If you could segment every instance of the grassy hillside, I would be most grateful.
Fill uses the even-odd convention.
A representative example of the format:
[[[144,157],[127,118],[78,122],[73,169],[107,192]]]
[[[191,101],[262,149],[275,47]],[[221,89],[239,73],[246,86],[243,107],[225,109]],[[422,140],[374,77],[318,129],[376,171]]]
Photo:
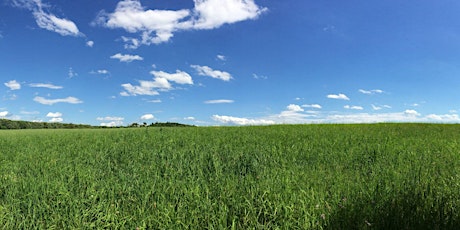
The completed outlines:
[[[272,228],[291,229],[456,229],[460,224],[460,125],[404,124],[373,124],[369,125],[290,125],[251,127],[139,128],[127,129],[43,130],[0,131],[0,225],[7,229],[61,229],[65,228],[156,229],[254,229]]]

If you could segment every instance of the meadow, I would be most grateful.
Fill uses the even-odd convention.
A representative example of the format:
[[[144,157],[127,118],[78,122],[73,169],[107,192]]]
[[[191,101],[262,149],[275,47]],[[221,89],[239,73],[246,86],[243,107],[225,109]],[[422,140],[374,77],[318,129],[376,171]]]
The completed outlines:
[[[54,130],[0,130],[0,227],[6,229],[268,229],[456,229],[460,224],[460,125],[424,124],[323,124],[319,125],[283,125],[252,127],[204,127]]]

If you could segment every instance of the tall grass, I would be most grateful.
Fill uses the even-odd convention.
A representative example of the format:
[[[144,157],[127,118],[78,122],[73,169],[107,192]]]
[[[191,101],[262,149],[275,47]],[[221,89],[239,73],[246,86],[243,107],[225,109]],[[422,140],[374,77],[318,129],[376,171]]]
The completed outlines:
[[[374,124],[370,125],[290,125],[251,127],[211,127],[85,130],[24,130],[0,132],[0,225],[7,229],[84,229],[99,228],[122,229],[245,229],[249,228],[268,229],[454,229],[460,225],[460,125],[404,124]]]

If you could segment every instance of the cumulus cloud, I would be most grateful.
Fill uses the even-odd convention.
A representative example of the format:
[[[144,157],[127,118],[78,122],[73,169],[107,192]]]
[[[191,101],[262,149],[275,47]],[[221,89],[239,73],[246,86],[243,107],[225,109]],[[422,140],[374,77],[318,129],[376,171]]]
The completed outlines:
[[[74,97],[70,97],[59,99],[47,99],[43,97],[37,96],[32,100],[41,104],[48,105],[52,105],[58,103],[66,103],[75,104],[84,103],[79,99]]]
[[[60,86],[57,86],[52,84],[40,83],[33,83],[29,84],[30,87],[41,88],[56,89],[61,89],[64,87]]]
[[[7,117],[11,115],[8,111],[3,111],[1,112],[0,113],[0,117],[3,118]]]
[[[384,93],[384,91],[379,89],[367,90],[359,89],[359,92],[365,94],[371,95],[372,94],[379,94]]]
[[[75,23],[68,19],[58,17],[53,14],[46,11],[49,7],[40,0],[13,0],[13,5],[18,7],[25,8],[31,11],[35,19],[37,24],[40,28],[55,32],[63,36],[81,36],[83,35],[79,30]]]
[[[53,114],[53,112],[49,112],[46,116],[47,117],[55,118],[60,117],[62,117],[62,113],[58,112],[54,112]]]
[[[93,23],[112,29],[123,29],[130,33],[138,33],[140,38],[122,37],[122,40],[126,43],[124,48],[134,49],[142,45],[158,44],[169,41],[174,35],[175,31],[199,29],[212,29],[217,28],[223,25],[256,18],[263,12],[267,10],[256,5],[253,0],[194,0],[194,9],[169,10],[147,9],[143,6],[139,0],[123,0],[118,3],[114,12],[108,13],[102,10]]]
[[[213,70],[213,69],[207,66],[191,65],[191,67],[195,69],[198,73],[199,75],[203,76],[207,76],[225,81],[228,81],[232,79],[232,77],[230,73],[222,71],[217,70]]]
[[[275,124],[275,122],[270,120],[260,119],[252,119],[244,118],[229,116],[214,115],[213,114],[212,119],[218,122],[226,124],[243,125],[268,125]]]
[[[21,89],[21,84],[19,83],[15,80],[11,80],[3,84],[11,90],[17,90]]]
[[[410,116],[420,116],[420,115],[417,111],[413,110],[405,110],[404,113],[405,115]]]
[[[145,114],[143,115],[142,115],[140,119],[143,120],[151,120],[155,118],[153,114]]]
[[[350,100],[345,94],[339,93],[341,94],[331,94],[327,95],[327,98],[333,99],[344,100]]]
[[[58,123],[63,122],[63,118],[61,117],[53,117],[55,118],[51,118],[49,121],[49,122],[53,122]]]
[[[117,53],[117,54],[111,56],[110,58],[113,59],[117,59],[121,62],[127,62],[127,63],[138,60],[139,61],[143,60],[143,58],[141,56],[137,55],[133,55]]]
[[[90,41],[92,40],[88,41],[87,40],[86,45],[89,47],[93,47],[94,45],[94,41]]]
[[[250,19],[254,19],[268,9],[266,8],[262,8],[256,5],[253,0],[194,0],[195,4],[194,13],[195,17],[193,20],[193,29],[212,29],[217,28],[225,24],[229,24]]]
[[[234,103],[234,101],[233,100],[223,99],[218,99],[216,100],[208,100],[203,102],[206,104],[223,104]]]
[[[151,71],[151,74],[155,76],[155,79],[165,79],[169,81],[172,81],[178,84],[193,84],[193,82],[192,78],[188,73],[178,70],[176,70],[176,73],[168,73],[161,71]]]
[[[115,29],[121,28],[130,33],[140,33],[142,38],[138,39],[128,38],[124,37],[124,41],[130,43],[129,48],[136,48],[141,44],[149,45],[152,44],[157,44],[168,41],[173,36],[173,32],[181,28],[190,27],[185,25],[184,22],[181,22],[184,18],[190,15],[190,11],[185,9],[176,11],[172,10],[146,10],[138,0],[125,0],[119,2],[114,12],[112,13],[101,12],[96,20],[100,24],[108,28]]]
[[[301,108],[301,106],[295,104],[291,104],[287,106],[288,111],[298,112],[302,112],[305,110]]]
[[[356,110],[363,110],[363,107],[361,106],[355,106],[345,105],[344,107],[345,109]]]
[[[129,83],[121,84],[125,91],[123,91],[119,94],[122,96],[151,95],[149,96],[155,95],[159,95],[159,91],[167,91],[173,89],[171,82],[178,84],[193,84],[192,77],[188,73],[178,70],[174,73],[169,73],[161,71],[151,71],[151,73],[154,77],[153,81],[149,81],[141,80],[139,81],[140,85],[136,86]]]

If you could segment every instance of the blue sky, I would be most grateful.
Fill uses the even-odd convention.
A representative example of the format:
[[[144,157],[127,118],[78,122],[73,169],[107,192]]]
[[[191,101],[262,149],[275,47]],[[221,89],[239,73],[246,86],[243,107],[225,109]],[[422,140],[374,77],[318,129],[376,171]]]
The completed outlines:
[[[7,0],[0,3],[0,118],[34,121],[45,121],[113,126],[130,124],[134,122],[177,122],[198,125],[244,125],[304,123],[419,122],[459,122],[460,70],[460,2],[447,0],[370,1],[250,0],[83,0],[76,1],[49,0]]]

